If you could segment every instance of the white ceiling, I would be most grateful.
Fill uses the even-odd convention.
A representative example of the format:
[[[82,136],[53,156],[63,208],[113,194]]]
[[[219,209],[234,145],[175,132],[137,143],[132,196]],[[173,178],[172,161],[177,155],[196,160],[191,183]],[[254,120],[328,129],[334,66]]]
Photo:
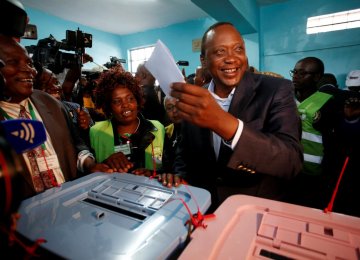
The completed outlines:
[[[40,10],[51,15],[57,16],[63,19],[81,24],[104,31],[121,35],[145,31],[151,29],[166,27],[170,25],[209,16],[189,0],[21,0],[25,7],[29,7]],[[256,0],[259,5],[277,3],[285,0]]]

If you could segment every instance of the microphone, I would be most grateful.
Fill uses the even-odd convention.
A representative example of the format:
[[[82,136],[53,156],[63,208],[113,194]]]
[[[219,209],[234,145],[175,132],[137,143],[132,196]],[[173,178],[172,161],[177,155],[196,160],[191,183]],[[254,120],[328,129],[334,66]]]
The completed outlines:
[[[2,121],[0,123],[1,132],[5,135],[4,136],[7,141],[17,154],[20,154],[30,150],[40,145],[46,141],[46,134],[44,126],[42,122],[34,120],[26,119],[15,119]]]

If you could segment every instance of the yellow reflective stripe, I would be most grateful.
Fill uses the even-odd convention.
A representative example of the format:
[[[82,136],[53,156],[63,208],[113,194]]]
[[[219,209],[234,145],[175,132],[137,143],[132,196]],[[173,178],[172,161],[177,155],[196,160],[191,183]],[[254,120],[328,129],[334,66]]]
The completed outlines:
[[[322,136],[320,135],[314,134],[307,132],[302,132],[302,139],[312,141],[317,143],[321,143],[322,145]]]
[[[308,154],[304,154],[304,161],[309,162],[320,164],[322,160],[322,156],[317,156]]]

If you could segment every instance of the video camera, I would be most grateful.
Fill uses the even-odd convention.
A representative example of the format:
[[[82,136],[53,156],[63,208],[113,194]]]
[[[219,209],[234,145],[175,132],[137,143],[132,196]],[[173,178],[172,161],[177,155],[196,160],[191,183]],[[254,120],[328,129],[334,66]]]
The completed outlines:
[[[110,62],[105,63],[104,66],[109,69],[118,65],[121,63],[126,63],[126,60],[124,59],[120,59],[116,57],[112,56],[110,58]]]
[[[67,30],[66,33],[66,39],[59,42],[51,35],[47,38],[39,40],[37,45],[26,46],[26,48],[31,55],[34,62],[37,62],[44,66],[56,74],[61,73],[65,68],[80,67],[82,66],[82,56],[85,52],[85,48],[92,48],[92,34],[84,33],[79,29],[75,31]],[[66,52],[59,50],[64,50],[68,52]]]

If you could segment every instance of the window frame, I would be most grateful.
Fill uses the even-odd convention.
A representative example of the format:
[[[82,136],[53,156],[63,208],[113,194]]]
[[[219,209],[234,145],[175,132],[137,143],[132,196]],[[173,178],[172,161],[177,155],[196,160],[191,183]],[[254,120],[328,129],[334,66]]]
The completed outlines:
[[[333,31],[344,30],[349,29],[360,28],[360,9],[353,9],[345,11],[333,13],[317,16],[309,17],[307,18],[306,33],[309,34],[313,34]]]
[[[134,75],[135,75],[138,65],[143,62],[147,61],[150,57],[155,47],[155,44],[151,44],[151,45],[142,46],[129,49],[128,52],[129,67],[129,71]],[[141,50],[143,50],[145,51],[143,55],[139,54],[140,58],[136,57],[136,58],[133,57],[133,53],[136,52],[141,52]],[[151,52],[146,50],[150,50],[151,48]]]

